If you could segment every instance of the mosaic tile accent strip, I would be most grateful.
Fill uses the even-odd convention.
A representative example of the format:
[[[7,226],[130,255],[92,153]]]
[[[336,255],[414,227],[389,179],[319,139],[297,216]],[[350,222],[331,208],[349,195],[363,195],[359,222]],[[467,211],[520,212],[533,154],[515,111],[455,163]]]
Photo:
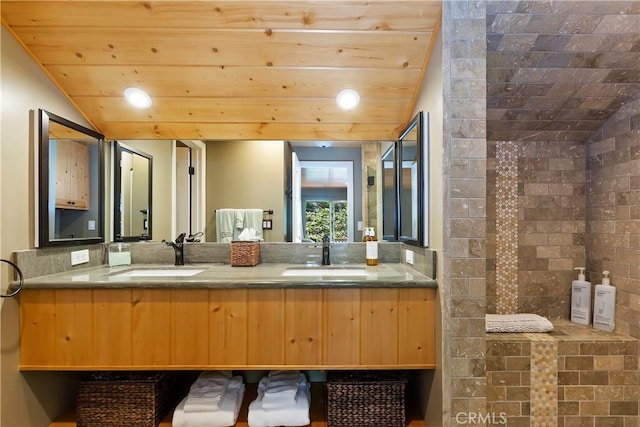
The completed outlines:
[[[518,157],[517,152],[518,146],[516,142],[502,141],[496,143],[496,310],[498,314],[512,314],[518,312],[518,181]]]
[[[531,411],[530,416],[530,421],[532,426],[546,427],[558,427],[558,343],[554,338],[546,334],[524,334],[531,339],[530,396]]]

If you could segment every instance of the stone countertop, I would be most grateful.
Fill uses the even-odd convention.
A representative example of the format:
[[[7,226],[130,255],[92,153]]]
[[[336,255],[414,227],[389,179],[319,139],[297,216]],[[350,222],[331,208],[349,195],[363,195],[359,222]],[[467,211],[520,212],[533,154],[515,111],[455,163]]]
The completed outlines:
[[[227,264],[197,264],[178,266],[163,264],[133,264],[129,266],[108,267],[108,266],[74,269],[70,271],[27,279],[24,283],[24,289],[55,289],[154,288],[182,289],[271,288],[329,288],[349,287],[372,288],[398,287],[407,288],[437,288],[437,281],[401,263],[383,263],[376,266],[367,266],[363,264],[340,264],[328,266],[311,266],[303,264],[275,264],[265,263],[252,267],[233,267]]]

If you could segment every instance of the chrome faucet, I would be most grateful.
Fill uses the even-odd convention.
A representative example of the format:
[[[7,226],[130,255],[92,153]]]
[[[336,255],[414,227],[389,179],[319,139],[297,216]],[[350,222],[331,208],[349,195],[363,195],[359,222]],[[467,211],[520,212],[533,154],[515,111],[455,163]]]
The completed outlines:
[[[323,236],[322,253],[322,265],[330,265],[330,238],[328,234],[327,234]]]
[[[186,233],[181,233],[175,240],[175,242],[171,241],[167,241],[163,240],[167,246],[171,246],[174,250],[175,254],[175,265],[177,266],[184,265],[184,240],[186,236]]]

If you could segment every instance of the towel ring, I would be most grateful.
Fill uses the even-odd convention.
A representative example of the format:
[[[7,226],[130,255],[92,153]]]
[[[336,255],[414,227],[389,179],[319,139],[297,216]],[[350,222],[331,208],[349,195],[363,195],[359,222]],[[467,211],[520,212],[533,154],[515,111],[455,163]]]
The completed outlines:
[[[17,295],[22,289],[24,284],[24,279],[23,274],[20,268],[14,263],[10,261],[4,259],[0,259],[0,262],[3,262],[8,264],[12,266],[16,271],[18,275],[19,279],[19,284],[17,288],[15,290],[8,294],[2,295],[0,295],[0,297],[5,298],[13,297]]]

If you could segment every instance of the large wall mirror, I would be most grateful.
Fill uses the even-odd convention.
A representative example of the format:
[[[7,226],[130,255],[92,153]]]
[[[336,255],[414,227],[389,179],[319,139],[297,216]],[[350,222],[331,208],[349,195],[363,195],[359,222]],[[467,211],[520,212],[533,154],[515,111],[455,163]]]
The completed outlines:
[[[114,223],[114,241],[129,241],[150,240],[152,236],[152,165],[153,161],[152,156],[116,141],[114,145],[114,177],[113,181],[114,201],[113,219]]]
[[[428,166],[429,162],[428,153],[428,116],[420,111],[408,125],[402,133],[396,146],[398,199],[397,203],[398,211],[398,240],[413,245],[427,247],[429,242],[428,223],[429,214],[428,203],[429,198],[428,189]]]
[[[38,169],[38,229],[36,245],[40,247],[104,242],[104,173],[102,145],[104,136],[99,133],[44,110],[38,112],[39,120]]]

